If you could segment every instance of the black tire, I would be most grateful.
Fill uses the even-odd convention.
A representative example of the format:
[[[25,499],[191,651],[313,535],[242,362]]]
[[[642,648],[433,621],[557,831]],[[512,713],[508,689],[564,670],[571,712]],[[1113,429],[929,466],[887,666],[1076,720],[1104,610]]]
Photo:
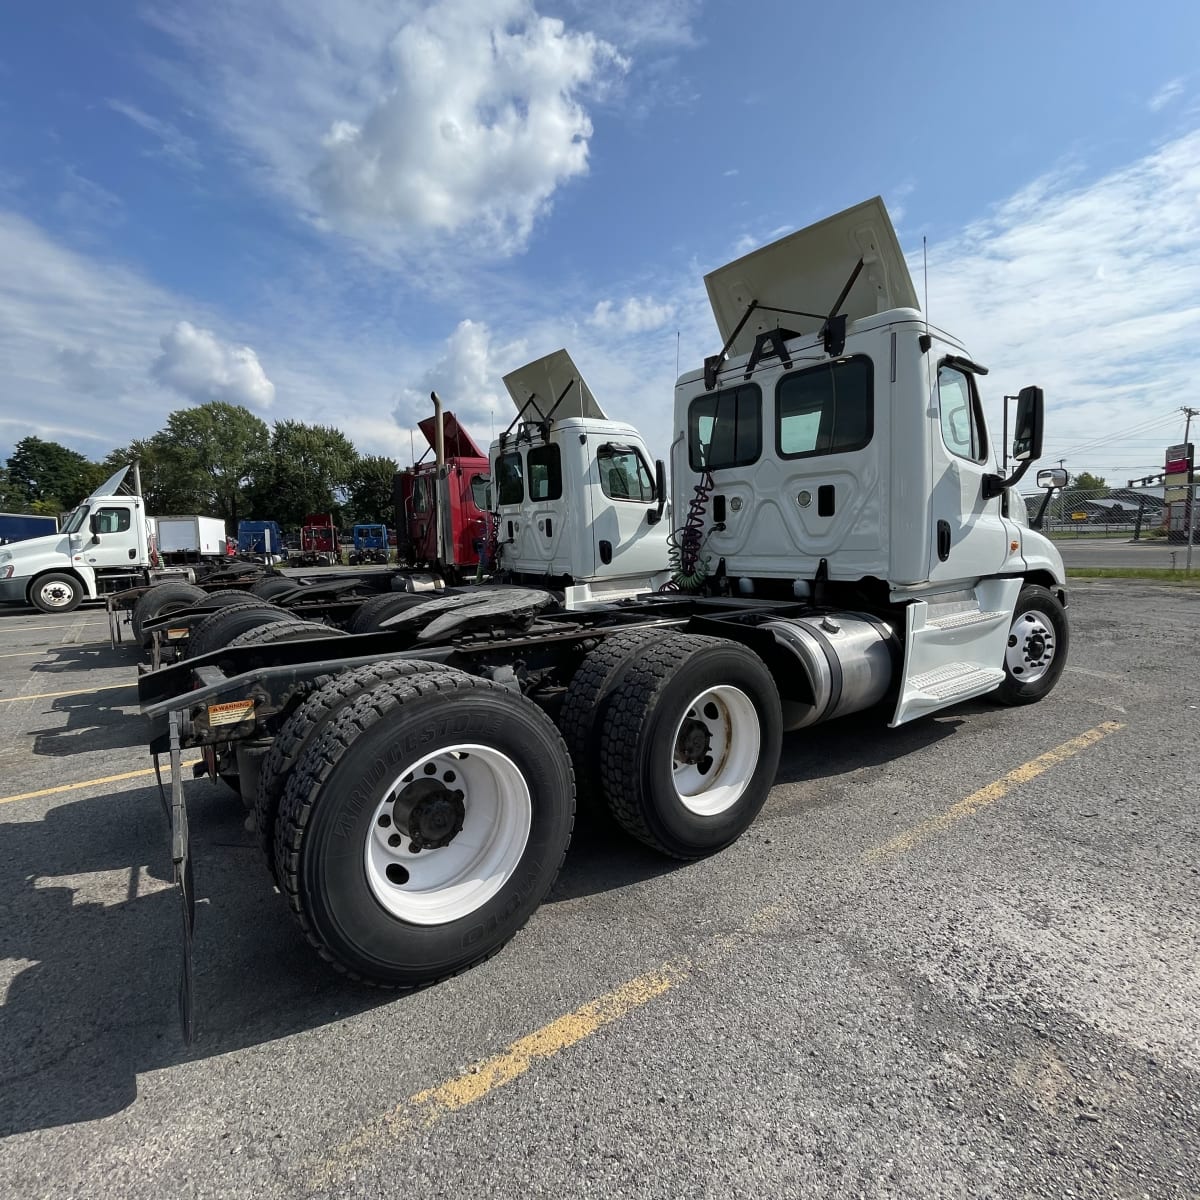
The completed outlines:
[[[196,602],[206,595],[202,588],[186,583],[162,583],[150,588],[138,598],[134,605],[131,616],[131,626],[135,639],[145,646],[150,642],[143,634],[143,625],[148,621],[184,608],[194,607]]]
[[[247,589],[241,588],[223,588],[206,592],[201,600],[198,600],[194,607],[207,609],[223,607],[227,605],[253,601],[260,605],[268,603]]]
[[[48,613],[63,613],[75,610],[85,597],[85,591],[80,580],[74,576],[63,572],[52,572],[38,577],[31,586],[29,592],[30,602],[40,611]]]
[[[256,583],[249,589],[252,594],[266,600],[272,600],[276,597],[296,590],[297,584],[292,580],[285,577],[267,576]]]
[[[432,598],[429,593],[386,593],[366,600],[356,609],[347,628],[349,633],[356,634],[377,631],[382,621],[400,612],[405,611]]]
[[[257,839],[273,876],[276,872],[274,847],[276,818],[280,801],[290,773],[314,734],[325,727],[340,708],[355,697],[381,683],[415,674],[445,672],[445,666],[420,660],[392,660],[368,664],[347,670],[335,676],[322,676],[317,681],[317,686],[284,723],[261,764],[254,809]]]
[[[339,971],[365,982],[411,990],[458,973],[493,955],[523,926],[552,886],[569,843],[574,818],[574,790],[569,758],[557,728],[533,702],[492,682],[448,670],[386,682],[348,702],[308,745],[287,782],[276,823],[277,870],[287,900],[312,946]],[[378,810],[409,767],[443,750],[450,754],[465,744],[500,753],[517,772],[530,800],[528,834],[507,848],[512,861],[494,890],[468,911],[434,922],[415,922],[393,914],[375,893],[364,853],[375,844]],[[467,766],[461,778],[468,821],[473,811]],[[428,849],[422,863],[441,866],[440,849]],[[402,893],[403,881],[393,883],[405,906],[413,899]],[[495,840],[485,839],[489,850],[498,849]]]
[[[774,781],[781,747],[782,723],[779,695],[766,665],[744,645],[722,639],[676,634],[645,649],[630,666],[608,703],[600,733],[600,778],[605,798],[615,819],[630,834],[668,856],[688,860],[719,851],[737,839],[757,816]],[[696,793],[685,800],[673,767],[677,732],[682,740],[684,719],[708,730],[732,727],[737,731],[717,763],[706,753],[708,768],[700,758],[693,777],[698,784],[726,783],[731,792]],[[716,687],[735,689],[725,699],[741,708],[722,711],[711,698],[704,707],[692,705]],[[719,746],[711,736],[701,733],[698,751]]]
[[[251,645],[265,645],[283,641],[304,640],[323,638],[346,637],[343,631],[317,622],[305,621],[293,616],[285,616],[280,618],[277,612],[272,621],[239,635],[228,643],[229,648]]]
[[[989,697],[1002,705],[1015,706],[1034,703],[1045,697],[1055,686],[1066,664],[1069,647],[1069,624],[1065,610],[1055,595],[1048,589],[1039,585],[1027,585],[1021,590],[1015,609],[1006,651],[1004,683]],[[1010,663],[1009,650],[1017,650],[1024,662],[1018,664]],[[1044,668],[1032,681],[1022,680],[1022,675]]]
[[[602,800],[602,791],[598,779],[600,728],[610,698],[640,650],[663,637],[664,630],[641,628],[614,633],[588,654],[571,680],[559,715],[558,724],[570,753],[576,778],[577,798],[582,804]]]
[[[260,603],[224,606],[203,619],[192,630],[184,648],[184,658],[193,659],[225,647],[234,638],[252,629],[284,620],[292,620],[284,610],[266,606]]]

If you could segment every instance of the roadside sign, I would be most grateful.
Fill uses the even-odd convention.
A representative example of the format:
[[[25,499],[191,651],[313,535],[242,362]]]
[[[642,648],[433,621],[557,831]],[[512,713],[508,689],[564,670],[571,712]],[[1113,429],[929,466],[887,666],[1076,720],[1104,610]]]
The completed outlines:
[[[1086,521],[1088,517],[1088,512],[1073,512],[1071,515],[1071,519],[1075,521]]]
[[[1186,474],[1189,470],[1193,461],[1193,443],[1186,443],[1167,447],[1165,469],[1166,474]]]

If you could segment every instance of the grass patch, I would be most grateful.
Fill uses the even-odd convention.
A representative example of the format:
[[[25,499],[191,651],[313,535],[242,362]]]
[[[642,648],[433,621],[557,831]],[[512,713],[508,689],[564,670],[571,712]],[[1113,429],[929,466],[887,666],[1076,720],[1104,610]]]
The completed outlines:
[[[1187,571],[1182,569],[1127,567],[1067,567],[1066,571],[1067,577],[1080,578],[1100,578],[1139,579],[1190,585],[1200,584],[1200,568]]]

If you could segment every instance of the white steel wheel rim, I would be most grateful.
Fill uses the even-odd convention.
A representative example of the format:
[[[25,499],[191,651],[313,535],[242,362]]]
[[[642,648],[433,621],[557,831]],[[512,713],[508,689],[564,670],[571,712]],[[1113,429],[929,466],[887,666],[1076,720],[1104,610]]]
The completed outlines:
[[[1047,615],[1040,610],[1030,609],[1018,615],[1011,626],[1006,653],[1006,666],[1010,675],[1020,683],[1033,683],[1043,678],[1053,663],[1056,652],[1056,634],[1052,623]]]
[[[741,690],[731,685],[718,685],[697,695],[687,707],[675,730],[672,742],[672,780],[677,798],[686,810],[700,816],[714,816],[729,810],[746,791],[758,761],[761,744],[761,730],[757,711],[751,699]],[[703,727],[707,742],[706,752],[699,762],[688,760],[695,757],[695,739],[700,732]],[[692,739],[692,754],[685,753],[684,742]]]
[[[366,877],[374,897],[390,915],[414,924],[432,926],[451,922],[476,912],[499,892],[515,872],[528,844],[532,819],[532,802],[524,775],[512,760],[492,747],[464,744],[440,749],[416,761],[389,785],[373,816],[365,850]],[[434,778],[454,792],[461,791],[465,813],[462,828],[445,847],[412,851],[410,839],[391,822],[395,801],[413,781]]]
[[[72,589],[64,583],[55,581],[42,584],[39,588],[38,593],[41,600],[47,607],[60,608],[67,606],[72,600],[74,593]]]

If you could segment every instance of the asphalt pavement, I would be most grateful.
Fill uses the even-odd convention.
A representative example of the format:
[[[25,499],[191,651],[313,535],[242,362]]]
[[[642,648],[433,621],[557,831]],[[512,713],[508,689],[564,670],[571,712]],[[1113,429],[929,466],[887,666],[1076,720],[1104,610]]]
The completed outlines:
[[[1183,1197],[1200,1195],[1200,867],[1196,775],[1200,754],[1200,591],[1113,580],[1073,587],[1070,666],[1043,703],[1011,711],[978,701],[895,730],[871,714],[788,737],[775,789],[755,826],[728,851],[693,865],[665,861],[616,832],[602,813],[585,812],[551,900],[497,957],[464,975],[407,998],[346,984],[312,955],[268,877],[232,792],[205,779],[188,784],[196,873],[198,1041],[182,1044],[174,1005],[180,918],[163,821],[134,701],[134,649],[108,649],[102,612],[52,617],[0,609],[0,1195],[7,1197],[606,1196],[970,1196]]]
[[[1185,543],[1173,543],[1161,538],[1136,541],[1118,539],[1081,537],[1077,539],[1065,538],[1054,541],[1067,567],[1134,567],[1184,570],[1188,548]],[[1200,568],[1200,545],[1193,545],[1193,569]]]

